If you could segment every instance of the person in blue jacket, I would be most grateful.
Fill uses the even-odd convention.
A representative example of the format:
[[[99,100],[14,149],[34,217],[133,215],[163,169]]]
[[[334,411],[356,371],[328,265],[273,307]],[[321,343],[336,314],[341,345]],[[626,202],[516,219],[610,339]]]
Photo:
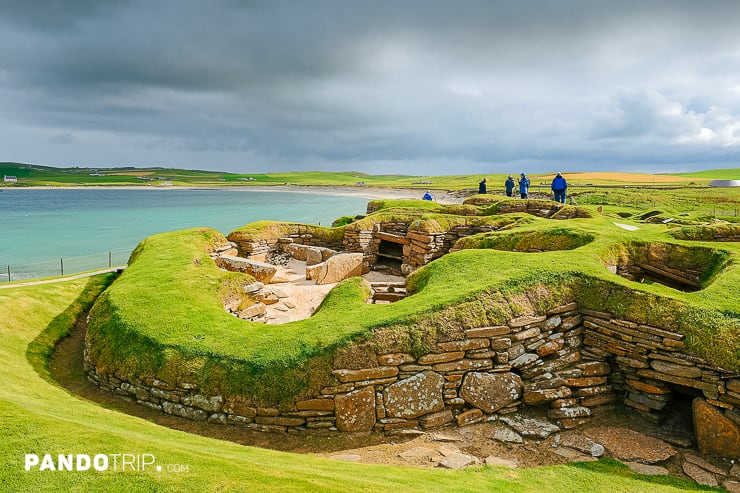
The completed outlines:
[[[520,176],[519,184],[520,194],[522,199],[527,199],[528,197],[528,191],[530,184],[530,180],[527,178],[525,173],[521,173]]]
[[[424,195],[423,194],[422,200],[424,200],[433,201],[433,197],[429,190],[428,189]]]
[[[566,195],[567,183],[561,173],[557,173],[556,177],[552,180],[551,188],[554,194],[554,200],[559,203],[563,204],[565,203]]]
[[[515,188],[515,182],[513,178],[513,176],[509,175],[505,183],[505,188],[506,196],[508,197],[512,197],[513,193],[513,189]]]
[[[487,184],[488,180],[489,179],[485,178],[480,182],[479,183],[479,187],[478,194],[486,194],[487,192]]]

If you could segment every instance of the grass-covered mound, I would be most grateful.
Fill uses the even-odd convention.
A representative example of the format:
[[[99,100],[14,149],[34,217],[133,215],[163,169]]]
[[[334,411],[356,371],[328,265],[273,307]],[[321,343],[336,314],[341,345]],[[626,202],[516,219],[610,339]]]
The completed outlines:
[[[610,250],[610,258],[618,264],[624,266],[634,265],[662,270],[667,270],[669,274],[676,272],[677,281],[681,282],[682,276],[688,278],[693,277],[692,282],[696,282],[696,287],[704,288],[723,270],[730,260],[730,253],[722,249],[690,245],[690,246],[661,242],[630,241],[614,245]]]
[[[463,204],[467,205],[482,206],[488,206],[496,204],[502,200],[502,197],[494,195],[486,194],[477,194],[479,195],[474,195],[465,199]]]
[[[246,396],[257,404],[280,404],[313,392],[333,379],[329,372],[331,359],[342,357],[340,349],[361,342],[375,351],[424,353],[441,332],[451,336],[465,328],[501,324],[523,313],[541,312],[551,306],[575,299],[584,307],[608,311],[622,317],[686,333],[686,349],[725,367],[740,369],[740,272],[737,266],[738,245],[730,243],[686,250],[688,257],[700,262],[714,262],[702,282],[715,281],[696,293],[684,293],[659,284],[640,284],[611,273],[604,267],[636,242],[670,244],[677,263],[684,245],[668,236],[663,225],[643,225],[639,232],[624,231],[603,217],[570,220],[564,238],[593,239],[573,251],[566,250],[529,254],[506,251],[466,250],[448,255],[413,273],[408,279],[409,297],[391,305],[365,304],[367,290],[357,277],[338,284],[311,318],[283,325],[268,326],[238,319],[224,312],[220,297],[225,281],[234,282],[234,276],[219,270],[206,253],[210,246],[225,241],[215,230],[190,230],[151,236],[138,247],[125,274],[100,298],[93,311],[89,334],[92,360],[104,371],[128,376],[150,376],[171,382],[196,382],[205,393]],[[553,221],[530,216],[522,235],[506,234],[500,242],[531,241],[554,234]],[[483,220],[502,221],[516,216],[461,216],[421,213],[413,226],[446,227],[456,221]],[[382,211],[346,227],[367,227],[361,223],[399,216],[408,219],[407,212]],[[341,363],[345,367],[369,363],[354,355]]]
[[[408,224],[408,230],[431,233],[448,231],[457,227],[489,227],[500,229],[518,223],[525,223],[528,219],[520,215],[500,216],[462,216],[450,214],[438,214],[434,213],[420,214],[405,210],[390,209],[381,211],[354,222],[346,226],[348,231],[372,230],[375,224],[393,222]]]
[[[740,224],[723,223],[718,224],[687,226],[683,226],[670,231],[670,235],[676,239],[698,241],[738,241],[740,238]]]
[[[298,454],[275,452],[184,433],[109,409],[71,394],[45,376],[51,350],[85,306],[106,285],[101,277],[59,283],[0,290],[0,359],[4,362],[0,367],[0,430],[4,439],[0,442],[0,481],[3,491],[96,491],[119,492],[148,491],[171,492],[211,491],[271,491],[376,492],[381,490],[415,492],[513,491],[545,493],[567,491],[613,492],[618,491],[672,493],[705,490],[700,485],[676,478],[638,476],[616,461],[603,459],[598,462],[513,470],[493,467],[475,467],[457,471],[394,467],[351,463]],[[24,453],[57,453],[115,454],[129,453],[152,453],[164,470],[159,472],[153,467],[135,471],[100,473],[92,470],[81,472],[24,471]],[[189,470],[178,473],[167,472],[167,464],[187,465]]]
[[[411,208],[423,211],[438,211],[445,206],[434,201],[418,200],[394,199],[377,199],[369,201],[367,208],[368,215],[369,214],[385,209]]]
[[[344,233],[344,225],[329,228],[315,225],[267,220],[263,220],[250,223],[229,233],[228,240],[235,242],[266,240],[270,240],[294,234],[309,234],[314,238],[328,244],[341,244]]]
[[[225,287],[232,284],[235,274],[219,270],[207,253],[214,245],[226,242],[221,233],[207,229],[193,229],[151,236],[143,241],[132,254],[129,266],[118,281],[100,297],[93,310],[88,335],[91,349],[90,356],[99,368],[130,376],[153,376],[169,382],[195,382],[206,392],[239,393],[274,401],[306,389],[312,364],[321,364],[311,358],[325,354],[336,345],[344,344],[363,327],[356,323],[347,323],[342,317],[342,309],[361,310],[369,293],[358,279],[349,280],[333,290],[310,322],[271,326],[239,320],[224,310],[221,296]]]
[[[594,235],[579,228],[554,228],[550,229],[527,231],[516,231],[483,233],[459,239],[454,248],[458,249],[490,249],[507,251],[530,252],[538,252],[562,250],[572,250],[594,241]]]
[[[530,216],[523,214],[516,214],[494,217],[495,213],[490,207],[480,207],[468,204],[460,204],[440,205],[435,203],[430,207],[430,201],[399,200],[379,200],[370,202],[369,210],[375,210],[364,218],[346,223],[346,230],[352,231],[372,230],[376,224],[385,223],[403,223],[408,225],[408,230],[429,233],[443,232],[458,227],[491,227],[497,229],[509,227],[515,224],[523,224],[531,221]]]

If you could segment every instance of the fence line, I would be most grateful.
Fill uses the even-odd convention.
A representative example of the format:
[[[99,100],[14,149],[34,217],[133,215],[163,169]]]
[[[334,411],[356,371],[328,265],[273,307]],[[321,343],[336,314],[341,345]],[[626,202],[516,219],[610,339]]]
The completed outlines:
[[[0,282],[11,282],[39,278],[61,276],[126,264],[133,249],[112,250],[98,254],[94,254],[78,256],[67,256],[56,259],[22,264],[6,264],[0,272]]]

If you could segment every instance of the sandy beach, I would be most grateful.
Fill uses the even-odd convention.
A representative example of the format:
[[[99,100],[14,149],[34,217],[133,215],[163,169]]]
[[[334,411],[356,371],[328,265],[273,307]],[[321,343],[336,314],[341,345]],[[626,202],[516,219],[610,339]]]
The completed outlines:
[[[426,190],[419,189],[339,186],[293,185],[255,186],[226,186],[222,187],[180,186],[127,186],[60,186],[38,187],[7,187],[3,189],[26,190],[73,190],[80,189],[113,190],[201,190],[253,191],[266,192],[283,192],[321,194],[340,196],[356,196],[363,197],[369,200],[382,199],[420,199]],[[452,204],[461,203],[472,192],[439,190],[430,190],[436,201],[443,204]]]

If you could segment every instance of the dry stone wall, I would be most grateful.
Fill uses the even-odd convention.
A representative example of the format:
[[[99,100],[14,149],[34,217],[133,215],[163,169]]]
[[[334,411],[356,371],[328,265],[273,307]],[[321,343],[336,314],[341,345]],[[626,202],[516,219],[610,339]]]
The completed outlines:
[[[587,422],[593,414],[612,408],[617,399],[649,419],[659,420],[677,393],[696,395],[694,418],[697,430],[697,442],[705,454],[723,455],[740,449],[740,379],[737,374],[714,366],[707,361],[683,352],[684,336],[676,332],[623,319],[608,313],[580,308],[573,302],[553,308],[542,315],[526,315],[510,320],[506,325],[468,328],[458,340],[438,340],[427,354],[416,356],[406,353],[376,354],[374,363],[362,368],[333,368],[334,384],[321,388],[317,394],[297,401],[288,409],[256,407],[243,397],[203,395],[194,382],[166,382],[150,378],[133,379],[107,374],[86,361],[89,378],[102,388],[162,412],[216,424],[239,424],[255,430],[274,432],[391,431],[403,429],[427,429],[450,424],[464,426],[515,413],[525,406],[541,406],[560,428],[572,428]]]
[[[318,237],[313,234],[311,228],[301,224],[291,224],[293,231],[289,233],[282,233],[271,236],[267,235],[258,238],[252,237],[245,237],[241,235],[230,234],[228,238],[236,244],[240,255],[247,257],[264,256],[271,252],[278,251],[283,251],[283,245],[290,244],[298,244],[319,247],[324,247],[335,250],[342,250],[342,239],[339,238],[335,241],[328,241],[323,237]]]
[[[381,241],[401,245],[401,251],[398,259],[401,264],[401,273],[406,275],[427,264],[433,260],[449,253],[460,238],[480,233],[493,231],[498,228],[491,226],[455,226],[446,231],[432,232],[421,231],[401,222],[384,222],[375,224],[372,230],[346,230],[344,240],[344,251],[363,253],[363,271],[367,272],[373,268],[382,254]]]

